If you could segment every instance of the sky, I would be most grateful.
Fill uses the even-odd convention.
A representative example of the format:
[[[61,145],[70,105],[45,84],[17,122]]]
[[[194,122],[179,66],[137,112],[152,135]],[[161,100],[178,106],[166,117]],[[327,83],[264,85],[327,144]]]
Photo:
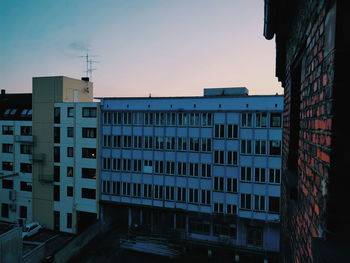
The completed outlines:
[[[283,93],[280,82],[275,78],[275,41],[263,38],[264,0],[70,0],[0,0],[0,69],[1,89],[6,89],[7,93],[32,92],[32,77],[47,76],[65,76],[79,79],[85,75],[86,63],[83,57],[88,52],[97,63],[93,63],[92,79],[95,97],[153,96],[202,96],[204,88],[239,87],[248,87],[250,95]]]

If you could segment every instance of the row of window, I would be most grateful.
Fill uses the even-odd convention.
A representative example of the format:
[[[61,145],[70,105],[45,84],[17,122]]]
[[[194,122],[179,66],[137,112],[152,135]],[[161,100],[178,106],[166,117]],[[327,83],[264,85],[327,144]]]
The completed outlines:
[[[24,136],[28,136],[32,135],[32,127],[30,126],[20,126],[20,135]],[[3,125],[2,128],[2,134],[5,135],[13,135],[14,131],[14,126],[10,125]]]
[[[13,204],[2,203],[1,206],[1,217],[5,218],[9,218],[9,214],[10,206],[15,206],[17,205]],[[22,218],[27,218],[27,206],[21,206],[20,204],[19,209],[19,217]]]
[[[10,179],[2,179],[2,188],[5,189],[14,189],[14,181]],[[20,190],[23,191],[27,191],[31,192],[32,190],[32,183],[30,182],[20,181]]]
[[[88,199],[96,199],[96,191],[95,189],[87,188],[81,188],[81,198]],[[54,185],[53,188],[53,200],[55,201],[59,201],[61,200],[60,185]],[[66,189],[66,196],[71,197],[73,196],[73,187],[71,186],[67,186]]]
[[[28,144],[20,144],[20,153],[23,154],[32,154],[32,145]],[[13,145],[14,144],[9,144],[3,143],[2,146],[2,152],[5,153],[13,153],[14,148]]]
[[[96,169],[92,168],[81,168],[81,178],[92,179],[96,179]],[[60,182],[61,177],[60,175],[60,171],[61,167],[59,166],[54,166],[54,182]],[[66,167],[66,176],[69,177],[74,177],[74,168],[72,167]]]
[[[96,118],[97,116],[97,108],[95,107],[83,107],[82,110],[82,117],[85,118]],[[59,107],[55,107],[54,110],[54,123],[60,123],[61,117],[61,108]],[[67,117],[74,117],[75,113],[75,111],[74,107],[68,107],[67,110]]]
[[[96,138],[97,132],[96,128],[82,128],[81,131],[81,137],[84,138]],[[54,127],[54,143],[60,143],[61,137],[61,127]],[[70,138],[73,138],[74,136],[74,127],[66,127],[66,136]]]
[[[81,154],[81,158],[96,159],[96,148],[82,148]],[[53,155],[54,153],[54,162],[60,162],[61,160],[61,148],[55,145]],[[73,157],[74,152],[74,148],[72,147],[67,147],[67,157]]]
[[[214,113],[179,112],[178,113],[170,112],[113,112],[105,111],[103,114],[103,125],[144,125],[167,126],[179,126],[202,127],[209,127],[213,125],[214,121]],[[259,128],[267,128],[268,126],[272,128],[277,128],[281,127],[281,120],[282,116],[281,113],[271,113],[264,112],[260,113],[241,113],[241,127],[246,128],[253,128],[253,116],[255,116],[255,123],[254,127]],[[268,123],[268,116],[270,121]]]
[[[211,205],[211,197],[212,193],[210,190],[202,189],[180,187],[157,185],[114,181],[112,182],[103,180],[102,183],[102,194],[109,194],[121,196],[161,200],[182,202],[189,203],[207,205]],[[242,194],[240,196],[240,208],[246,210],[251,210],[264,212],[279,213],[280,209],[280,198],[271,196],[267,197],[262,195]],[[236,213],[236,205],[230,203],[227,207],[225,212],[224,207],[224,203],[214,203],[213,206],[214,212],[221,213]]]
[[[9,117],[13,116],[17,113],[18,109],[5,109],[4,113],[3,114],[4,117]],[[23,109],[20,114],[21,117],[28,117],[32,116],[32,109]]]

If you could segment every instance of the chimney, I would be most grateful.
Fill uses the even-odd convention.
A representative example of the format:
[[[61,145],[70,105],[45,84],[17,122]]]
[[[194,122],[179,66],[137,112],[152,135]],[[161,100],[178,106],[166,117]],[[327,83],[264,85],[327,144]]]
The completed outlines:
[[[5,89],[1,89],[1,94],[2,96],[5,95],[6,92]]]
[[[84,81],[89,82],[89,77],[82,77],[81,80]]]

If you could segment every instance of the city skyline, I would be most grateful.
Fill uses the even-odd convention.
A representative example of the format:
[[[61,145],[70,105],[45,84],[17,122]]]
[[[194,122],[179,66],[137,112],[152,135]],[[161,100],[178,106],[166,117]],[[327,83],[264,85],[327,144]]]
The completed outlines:
[[[84,59],[79,57],[85,55],[88,48],[91,55],[99,55],[93,58],[101,63],[93,65],[98,69],[92,73],[96,97],[107,96],[149,96],[179,96],[202,95],[203,88],[242,86],[249,88],[251,95],[282,93],[281,85],[274,76],[275,48],[273,41],[265,41],[262,35],[263,25],[263,1],[175,1],[105,1],[97,3],[90,1],[59,1],[40,1],[30,2],[12,1],[8,3],[1,1],[0,16],[4,26],[0,30],[0,57],[3,62],[0,66],[0,74],[3,81],[3,87],[10,92],[31,92],[32,77],[62,75],[75,78],[79,78],[85,75],[84,71],[86,67]]]

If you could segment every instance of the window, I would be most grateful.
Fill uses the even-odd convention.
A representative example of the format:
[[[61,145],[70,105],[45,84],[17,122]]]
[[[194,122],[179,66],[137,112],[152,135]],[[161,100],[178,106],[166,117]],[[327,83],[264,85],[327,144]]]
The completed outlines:
[[[3,179],[2,180],[2,188],[5,189],[13,189],[14,185],[13,180]]]
[[[146,112],[144,116],[145,125],[153,125],[153,113],[151,112]]]
[[[186,202],[186,188],[182,187],[178,187],[177,190],[177,201],[182,202]]]
[[[67,110],[67,117],[69,118],[74,117],[74,107],[68,107]]]
[[[269,150],[269,154],[273,156],[277,156],[281,155],[281,141],[274,140],[269,142],[270,149]]]
[[[186,176],[187,174],[187,163],[185,162],[178,162],[178,165],[177,174],[182,176]]]
[[[201,126],[200,125],[200,114],[198,113],[190,113],[189,116],[190,120],[189,122],[190,126],[195,127]]]
[[[134,112],[132,118],[134,126],[135,125],[142,125],[143,123],[143,113],[141,112]]]
[[[136,136],[132,137],[134,138],[134,143],[133,147],[137,149],[141,149],[142,147],[142,136]]]
[[[237,214],[237,206],[232,204],[227,204],[227,211],[226,209],[227,214]]]
[[[215,124],[214,129],[214,137],[217,139],[224,138],[225,136],[225,125],[223,124]]]
[[[168,137],[170,136],[166,137],[166,150],[175,150],[175,137]]]
[[[67,127],[67,137],[74,137],[74,127]]]
[[[82,128],[82,138],[96,138],[96,128]]]
[[[255,168],[255,182],[260,183],[265,183],[266,179],[266,169],[264,168]]]
[[[224,177],[220,177],[214,176],[214,190],[217,191],[224,191]]]
[[[166,112],[166,125],[171,126],[175,126],[176,124],[176,114],[172,112],[168,112],[167,114]]]
[[[156,112],[155,115],[155,125],[158,126],[164,126],[165,122],[165,114],[161,112]]]
[[[197,151],[198,153],[199,149],[199,138],[195,138],[191,137],[190,140],[190,151]]]
[[[110,182],[108,181],[103,180],[102,183],[102,193],[110,193]]]
[[[203,177],[210,178],[211,176],[211,164],[202,164],[201,175]]]
[[[19,216],[21,217],[19,218],[27,218],[27,207],[25,206],[19,206],[20,210]]]
[[[124,135],[123,138],[123,147],[126,148],[131,148],[132,146],[132,136],[128,135]]]
[[[70,228],[68,229],[72,228],[72,213],[67,213],[67,228]]]
[[[280,211],[280,198],[278,197],[274,197],[270,196],[269,199],[269,212],[272,213],[279,213]]]
[[[143,172],[146,173],[153,173],[153,164],[152,160],[144,160]]]
[[[251,167],[241,167],[241,181],[244,181],[251,182],[252,178],[252,174],[251,176],[252,172]]]
[[[178,137],[178,151],[186,151],[187,149],[187,138],[185,137]]]
[[[55,107],[54,110],[54,123],[60,123],[60,110],[62,110],[58,107]]]
[[[73,157],[74,156],[74,152],[73,147],[67,147],[67,157]]]
[[[222,203],[214,203],[214,212],[217,213],[223,213],[224,211],[224,204]]]
[[[159,150],[163,150],[164,148],[164,137],[162,136],[156,136],[155,139],[155,149]]]
[[[23,136],[31,136],[32,134],[32,127],[30,126],[21,126],[20,129],[20,134]]]
[[[103,147],[110,147],[111,145],[111,136],[109,135],[103,135]]]
[[[251,209],[251,194],[246,194],[242,193],[241,196],[241,209]]]
[[[5,135],[12,135],[13,133],[13,126],[4,125],[3,127],[2,125],[2,134]]]
[[[20,147],[20,153],[23,154],[32,154],[32,145],[28,144],[21,144]]]
[[[146,198],[152,198],[153,194],[152,196],[152,185],[150,184],[144,184],[143,187],[144,185],[143,190],[143,197]]]
[[[210,223],[208,222],[204,222],[195,218],[189,218],[188,229],[189,232],[191,233],[195,233],[209,235],[210,233]]]
[[[175,199],[175,190],[174,186],[166,186],[165,189],[165,200],[172,201],[176,200]]]
[[[199,201],[199,194],[198,189],[189,188],[189,202],[192,203],[198,203]]]
[[[112,121],[111,118],[112,120],[111,115],[112,115],[111,112],[103,112],[103,124],[106,125],[111,125]]]
[[[242,119],[241,126],[244,128],[251,128],[252,126],[252,113],[242,113]]]
[[[155,163],[155,173],[158,174],[164,174],[164,161],[162,161],[156,160]]]
[[[252,140],[241,140],[241,153],[244,154],[252,154]]]
[[[227,151],[227,165],[237,165],[238,163],[238,153],[235,151]]]
[[[54,166],[54,182],[60,182],[60,166]]]
[[[81,188],[81,196],[82,198],[91,199],[96,199],[96,190],[94,189],[85,188]]]
[[[132,113],[130,112],[123,112],[123,124],[126,125],[131,125],[132,123]]]
[[[60,143],[60,127],[54,127],[54,143]]]
[[[166,174],[170,175],[174,175],[175,173],[175,162],[171,161],[166,161]]]
[[[96,169],[90,168],[82,168],[82,170],[81,174],[82,178],[95,179],[96,179]]]
[[[152,149],[153,147],[153,137],[151,136],[144,136],[144,149]]]
[[[120,195],[121,193],[121,186],[120,182],[112,182],[112,194],[116,195]]]
[[[212,139],[210,138],[202,138],[201,141],[201,151],[204,152],[211,152],[212,150]]]
[[[280,128],[282,125],[282,114],[280,113],[270,113],[270,127],[273,128]]]
[[[25,173],[32,173],[32,164],[26,163],[20,163],[20,172]]]
[[[255,154],[260,155],[265,155],[266,153],[266,141],[264,140],[256,140],[255,143]]]
[[[123,159],[123,171],[127,171],[127,172],[131,171],[131,159]]]
[[[82,116],[85,118],[95,118],[97,115],[97,111],[96,107],[83,107],[82,110]]]
[[[266,128],[267,126],[267,113],[256,113],[256,127],[259,128]]]
[[[67,186],[66,193],[67,196],[72,197],[73,195],[73,187],[71,186]]]
[[[276,184],[280,184],[281,180],[281,169],[276,169],[270,168],[269,171],[269,183]]]
[[[226,188],[227,192],[231,192],[233,193],[237,192],[237,179],[235,178],[227,178],[226,181],[227,179],[227,184]]]
[[[214,164],[218,164],[221,165],[219,164],[223,165],[225,160],[224,159],[225,152],[220,150],[216,150],[215,152],[214,150]]]
[[[9,216],[9,204],[3,203],[1,205],[1,217],[8,218]]]
[[[58,185],[54,185],[53,197],[54,201],[60,201],[60,186]]]
[[[180,112],[182,113],[178,113],[178,126],[187,126],[188,124],[188,117],[187,113],[186,113]]]
[[[111,168],[111,159],[109,158],[103,158],[102,157],[103,161],[102,169],[106,170],[110,170]]]
[[[112,170],[115,171],[121,171],[121,159],[119,158],[115,159],[117,158],[113,158],[112,161]]]
[[[212,113],[202,113],[201,124],[203,127],[207,127],[212,126]]]
[[[82,158],[90,158],[95,159],[96,157],[96,149],[94,148],[82,148]]]
[[[227,127],[227,138],[230,139],[237,139],[238,137],[238,125],[236,124],[228,124]]]
[[[133,172],[141,172],[142,170],[142,160],[134,159],[133,160]]]
[[[112,112],[112,115],[113,125],[122,125],[122,113],[120,112]]]
[[[73,177],[74,175],[74,171],[73,167],[67,167],[67,177]]]
[[[253,246],[261,247],[263,244],[263,229],[258,227],[253,227],[249,226],[247,230],[247,244]]]
[[[32,184],[33,183],[29,182],[20,181],[20,190],[22,191],[26,191],[31,192],[32,190]]]
[[[210,190],[208,190],[202,189],[201,192],[201,204],[208,205],[212,204],[211,203],[211,194]]]
[[[2,144],[2,152],[5,153],[13,153],[13,144]]]
[[[116,148],[120,148],[122,147],[121,144],[121,140],[122,136],[120,135],[113,135],[112,138],[112,147]]]
[[[254,210],[261,211],[265,211],[265,196],[259,195],[254,195]]]
[[[159,185],[155,185],[154,188],[154,198],[157,199],[163,199],[163,186]]]
[[[133,196],[137,197],[141,197],[141,184],[137,183],[139,184],[133,183]]]
[[[192,176],[198,177],[199,173],[199,164],[197,163],[189,163],[189,175]]]
[[[2,170],[9,171],[13,171],[14,165],[14,163],[12,162],[3,161],[2,164]]]

